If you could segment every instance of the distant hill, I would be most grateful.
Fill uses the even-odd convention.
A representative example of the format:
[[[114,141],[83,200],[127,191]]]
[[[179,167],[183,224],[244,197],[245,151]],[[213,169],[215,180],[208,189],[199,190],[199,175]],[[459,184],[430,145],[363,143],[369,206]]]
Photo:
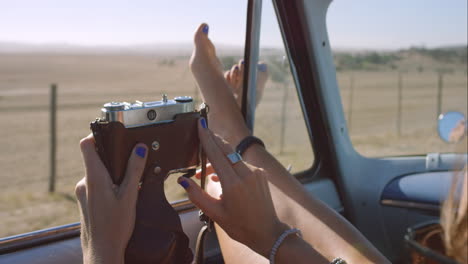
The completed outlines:
[[[467,67],[467,61],[468,49],[467,45],[455,45],[451,46],[433,48],[415,47],[393,51],[355,51],[351,52],[347,51],[338,51],[334,52],[334,58],[336,67],[338,71],[345,70],[365,70],[376,71],[389,69],[394,70],[407,71],[416,70],[421,72],[427,69],[439,71],[453,71],[453,70]]]
[[[37,53],[60,54],[146,54],[170,56],[186,56],[190,55],[193,49],[193,43],[162,43],[121,46],[104,45],[98,46],[72,45],[73,44],[32,44],[9,42],[0,42],[0,53]],[[242,54],[243,48],[238,46],[226,45],[217,45],[217,48],[221,54],[232,55]]]
[[[393,70],[405,71],[412,70],[422,71],[427,70],[449,70],[464,68],[466,69],[468,52],[468,46],[465,44],[432,48],[420,47],[413,47],[397,50],[384,50],[354,49],[338,48],[334,49],[334,59],[337,70],[361,70],[368,71]],[[123,46],[91,46],[64,44],[32,44],[8,42],[0,42],[0,54],[26,53],[67,54],[125,54],[144,55],[149,54],[153,56],[170,57],[187,57],[192,53],[193,47],[193,43],[159,43]],[[231,65],[239,60],[243,55],[244,49],[240,46],[217,44],[217,53],[225,65]],[[261,53],[262,58],[267,60],[270,64],[275,63],[279,68],[285,55],[284,50],[277,48],[262,48]]]

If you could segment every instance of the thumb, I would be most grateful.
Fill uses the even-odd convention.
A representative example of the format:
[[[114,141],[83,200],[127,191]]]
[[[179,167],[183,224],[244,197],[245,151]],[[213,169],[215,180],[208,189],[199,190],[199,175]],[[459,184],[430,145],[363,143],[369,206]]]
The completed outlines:
[[[138,187],[139,183],[144,171],[147,158],[147,147],[144,143],[139,143],[133,148],[132,152],[128,161],[125,175],[124,179],[119,188],[119,194],[122,195],[129,196],[136,199],[138,191]]]
[[[178,178],[178,182],[186,191],[190,200],[200,209],[207,215],[217,223],[221,217],[222,219],[223,213],[221,204],[221,200],[216,199],[211,196],[203,190],[200,187],[196,182],[189,178],[183,177]]]

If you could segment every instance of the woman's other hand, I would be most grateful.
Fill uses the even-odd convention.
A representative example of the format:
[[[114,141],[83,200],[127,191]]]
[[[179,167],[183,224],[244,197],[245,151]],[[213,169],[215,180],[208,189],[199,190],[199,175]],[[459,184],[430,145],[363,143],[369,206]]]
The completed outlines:
[[[199,130],[199,136],[204,149],[219,178],[223,192],[219,200],[212,197],[202,190],[193,180],[182,177],[178,181],[186,190],[191,201],[224,229],[230,237],[248,246],[263,256],[267,257],[275,241],[288,227],[279,221],[274,208],[264,170],[252,166],[242,161],[232,164],[226,155],[233,153],[232,148],[208,129],[204,119],[200,119]]]
[[[146,159],[147,147],[143,144],[137,144],[133,150],[128,162],[125,176],[121,186],[114,185],[108,172],[97,153],[95,147],[95,142],[93,137],[91,135],[81,140],[80,145],[86,170],[86,174],[84,178],[77,183],[75,191],[78,201],[80,211],[81,233],[81,239],[84,263],[124,263],[124,255],[127,244],[132,234],[134,228],[136,213],[136,203],[137,199],[139,182],[144,170]]]

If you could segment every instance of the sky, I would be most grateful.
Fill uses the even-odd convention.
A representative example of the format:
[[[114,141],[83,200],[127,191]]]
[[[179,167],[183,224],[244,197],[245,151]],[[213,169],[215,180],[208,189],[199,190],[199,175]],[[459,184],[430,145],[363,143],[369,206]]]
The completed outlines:
[[[55,0],[0,0],[0,42],[11,42],[95,45],[124,45],[158,43],[189,43],[192,39],[193,32],[199,23],[207,21],[210,25],[210,36],[214,42],[233,45],[243,45],[245,32],[246,0],[185,0],[181,1],[155,0],[83,0],[77,1]],[[418,45],[430,47],[467,44],[467,0],[333,0],[326,16],[330,40],[333,47],[346,48],[394,49]],[[261,46],[281,46],[282,42],[271,1],[265,0],[263,4]]]

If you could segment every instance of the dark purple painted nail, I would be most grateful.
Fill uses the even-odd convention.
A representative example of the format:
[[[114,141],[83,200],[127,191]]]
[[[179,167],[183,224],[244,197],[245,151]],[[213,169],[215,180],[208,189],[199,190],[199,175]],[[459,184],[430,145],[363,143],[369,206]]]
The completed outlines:
[[[139,157],[144,158],[146,154],[146,148],[142,147],[137,147],[135,151],[135,152]]]
[[[235,66],[235,70],[239,70],[239,66]]]
[[[262,72],[266,72],[267,70],[267,65],[265,64],[258,64],[258,70]]]
[[[183,180],[182,180],[178,183],[185,189],[187,189],[189,187],[189,183],[187,181]]]
[[[200,121],[200,122],[202,126],[202,127],[206,129],[207,128],[207,124],[205,118],[201,118]]]
[[[241,62],[242,66],[245,62],[243,59]]]
[[[202,30],[204,32],[202,33],[208,34],[209,30],[209,26],[207,25],[205,25]]]

